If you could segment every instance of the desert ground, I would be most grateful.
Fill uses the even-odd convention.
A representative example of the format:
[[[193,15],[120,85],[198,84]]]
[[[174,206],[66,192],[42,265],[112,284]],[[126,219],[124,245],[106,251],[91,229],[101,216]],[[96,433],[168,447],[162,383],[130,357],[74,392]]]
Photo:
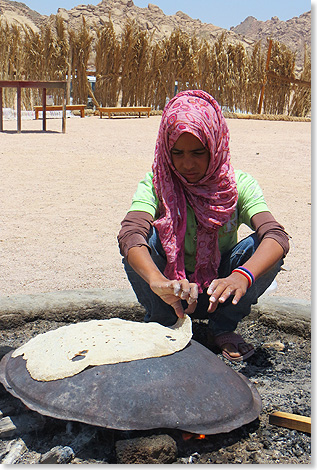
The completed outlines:
[[[0,296],[28,294],[61,290],[106,288],[125,289],[129,288],[121,261],[116,239],[121,222],[130,206],[132,196],[139,181],[151,167],[160,116],[100,118],[96,116],[74,117],[67,119],[65,135],[61,131],[61,118],[47,119],[47,132],[41,132],[42,121],[22,120],[22,133],[16,133],[16,121],[4,120],[4,132],[0,134],[1,188],[0,208],[1,218],[1,261]],[[283,269],[277,277],[278,290],[270,295],[310,300],[311,289],[311,122],[303,122],[235,119],[228,118],[231,137],[231,156],[234,167],[249,172],[259,181],[270,209],[277,220],[285,227],[291,238],[291,247]],[[249,229],[241,228],[241,238],[249,233]]]

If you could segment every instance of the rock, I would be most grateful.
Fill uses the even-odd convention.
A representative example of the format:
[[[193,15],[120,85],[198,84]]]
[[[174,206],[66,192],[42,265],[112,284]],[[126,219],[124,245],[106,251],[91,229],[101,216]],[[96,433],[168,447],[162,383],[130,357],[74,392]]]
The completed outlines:
[[[64,447],[60,446],[56,446],[42,456],[40,463],[41,464],[68,464],[74,459],[75,455],[73,449],[67,446]]]
[[[54,320],[58,317],[60,321],[71,321],[75,319],[82,320],[92,318],[103,318],[120,316],[131,313],[132,308],[138,316],[139,314],[139,319],[143,319],[144,311],[142,307],[137,303],[136,298],[132,290],[124,291],[123,290],[117,291],[110,289],[97,289],[93,290],[83,290],[61,291],[46,293],[0,297],[0,329],[5,329],[17,327],[40,318],[50,320]]]
[[[90,464],[95,465],[102,464],[106,464],[107,462],[102,461],[94,459],[89,459],[89,461],[79,458],[75,457],[71,462],[71,464],[79,464],[86,465]]]
[[[38,32],[41,27],[48,17],[46,15],[42,15],[26,6],[24,3],[19,2],[15,2],[4,0],[0,0],[0,18],[6,21],[11,24],[30,26],[34,32]]]
[[[72,438],[70,445],[68,446],[72,448],[75,453],[79,453],[84,448],[95,438],[97,430],[94,427],[90,426],[84,426],[82,431],[73,439]]]
[[[25,412],[26,407],[25,406],[19,399],[16,399],[9,395],[7,391],[1,386],[1,390],[4,390],[3,396],[4,397],[0,399],[0,418],[7,416],[19,414],[21,412]],[[1,392],[0,395],[1,397]]]
[[[64,21],[68,22],[70,17],[69,16],[69,15],[66,9],[62,8],[59,8],[57,13],[59,17],[61,17]]]
[[[163,11],[157,6],[153,4],[149,3],[148,6],[148,10],[152,12],[159,13],[163,13]]]
[[[27,451],[27,447],[24,441],[20,438],[16,440],[9,443],[8,448],[8,452],[2,461],[2,465],[9,465],[18,463],[23,454]]]
[[[123,440],[116,441],[116,447],[117,464],[170,464],[177,459],[177,446],[175,441],[169,435],[154,435],[154,436]]]
[[[143,321],[144,310],[137,301],[133,290],[93,289],[91,290],[76,290],[51,292],[26,295],[6,296],[0,297],[0,329],[10,329],[38,319],[54,320],[58,317],[59,321],[81,321],[89,319],[118,317],[122,318],[134,316],[134,320]],[[298,335],[305,338],[309,338],[311,334],[311,326],[310,303],[301,299],[265,296],[260,298],[258,304],[252,306],[252,313],[260,322],[270,325],[276,329],[280,329],[288,333]]]
[[[285,347],[286,346],[282,343],[278,341],[273,341],[275,342],[266,342],[262,344],[262,347],[271,349],[270,348],[274,349],[278,351],[284,351]]]
[[[113,8],[112,10],[111,8],[111,15],[114,16],[120,16],[121,14],[121,10],[117,8]]]
[[[27,413],[16,416],[6,416],[0,419],[0,435],[1,439],[9,437],[12,437],[23,434],[26,434],[32,431],[43,429],[45,421],[41,416],[36,414],[32,415]]]
[[[305,42],[308,46],[310,41],[309,36],[310,33],[306,30],[306,25],[310,24],[311,18],[311,12],[306,12],[298,17],[295,17],[286,21],[281,21],[276,15],[269,20],[262,22],[251,16],[247,17],[242,23],[230,29],[238,35],[249,37],[248,38],[265,43],[269,37],[284,44],[298,55],[298,63],[302,68],[304,56],[304,44]]]
[[[188,461],[189,464],[194,464],[198,462],[196,461],[200,458],[200,454],[198,452],[194,452],[189,458]],[[222,463],[221,461],[218,463]]]
[[[258,321],[271,326],[275,329],[279,329],[287,333],[292,334],[306,338],[310,338],[311,334],[311,306],[309,302],[300,299],[281,297],[262,297],[257,304],[252,307],[252,312],[257,312],[258,317]]]
[[[0,419],[0,437],[3,438],[13,437],[19,435],[26,434],[30,432],[43,429],[45,423],[45,419],[40,415],[36,413],[26,413],[16,416],[11,417],[7,416]]]

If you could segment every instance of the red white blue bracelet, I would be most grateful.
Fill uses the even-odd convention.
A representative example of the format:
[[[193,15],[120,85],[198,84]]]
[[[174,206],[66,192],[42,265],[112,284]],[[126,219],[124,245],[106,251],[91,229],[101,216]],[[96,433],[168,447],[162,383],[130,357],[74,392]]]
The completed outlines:
[[[237,272],[243,275],[247,278],[248,282],[248,288],[250,288],[255,281],[253,274],[247,269],[244,267],[240,266],[236,268],[231,272]]]

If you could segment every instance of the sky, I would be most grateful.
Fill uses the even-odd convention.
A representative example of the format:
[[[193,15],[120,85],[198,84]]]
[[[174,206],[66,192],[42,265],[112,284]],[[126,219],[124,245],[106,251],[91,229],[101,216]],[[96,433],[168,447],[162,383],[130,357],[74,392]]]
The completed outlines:
[[[200,19],[202,22],[209,23],[222,28],[228,29],[232,26],[237,26],[249,16],[253,16],[258,20],[264,21],[269,20],[275,15],[281,20],[285,21],[311,10],[311,4],[314,7],[315,0],[273,0],[149,0],[133,0],[134,5],[145,8],[151,3],[159,6],[166,15],[172,15],[180,10],[187,14],[194,19]],[[88,4],[97,5],[101,0],[22,0],[27,6],[41,14],[48,15],[57,13],[58,8],[64,8],[68,10],[80,4]]]

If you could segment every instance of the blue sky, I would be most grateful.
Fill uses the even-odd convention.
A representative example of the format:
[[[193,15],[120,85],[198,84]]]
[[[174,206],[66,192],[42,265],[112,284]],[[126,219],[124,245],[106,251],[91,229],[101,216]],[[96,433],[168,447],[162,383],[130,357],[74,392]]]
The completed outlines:
[[[149,0],[133,0],[134,4],[145,9],[149,3],[155,4],[161,8],[165,14],[171,15],[180,10],[187,14],[193,18],[197,18],[204,22],[213,24],[220,27],[228,29],[232,26],[236,26],[249,16],[253,16],[259,20],[264,21],[271,19],[271,17],[276,16],[281,20],[285,21],[295,16],[299,16],[307,11],[311,10],[311,3],[314,8],[314,1],[306,0]],[[49,15],[52,13],[56,14],[59,7],[70,9],[80,4],[90,4],[97,5],[101,0],[27,0],[23,2],[32,9],[42,14]]]

